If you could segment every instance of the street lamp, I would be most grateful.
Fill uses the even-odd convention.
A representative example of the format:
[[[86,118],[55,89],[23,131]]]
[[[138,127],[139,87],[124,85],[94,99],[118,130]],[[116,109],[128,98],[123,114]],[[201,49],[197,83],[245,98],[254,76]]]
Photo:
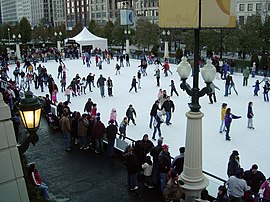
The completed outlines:
[[[167,30],[168,31],[164,30],[163,29],[162,34],[164,37],[164,42],[165,40],[164,45],[164,59],[169,58],[169,46],[168,37],[170,36],[170,32],[171,31]]]
[[[14,40],[15,42],[16,40],[16,55],[18,59],[21,55],[20,49],[19,42],[21,38],[21,34],[17,34],[19,35],[17,37],[14,33],[12,36],[12,37]]]
[[[200,110],[201,106],[199,104],[199,98],[206,94],[211,93],[211,89],[210,84],[215,79],[216,71],[215,67],[211,63],[210,59],[207,60],[207,64],[201,69],[202,76],[207,86],[200,90],[198,85],[199,81],[199,65],[194,66],[193,87],[192,89],[186,81],[189,77],[191,70],[191,65],[187,62],[187,58],[183,57],[181,62],[178,66],[177,71],[182,81],[180,86],[191,98],[191,103],[188,104],[190,109],[190,111],[186,113],[187,121],[186,131],[185,156],[184,166],[183,171],[180,176],[180,180],[184,182],[184,184],[182,187],[186,196],[186,201],[192,201],[193,199],[198,197],[200,192],[208,186],[209,182],[202,172],[202,118],[204,115]]]
[[[124,30],[124,34],[126,35],[126,54],[129,54],[130,52],[129,40],[129,36],[131,33],[131,32],[128,28],[128,26],[126,30]]]
[[[8,34],[8,40],[10,46],[10,28],[7,28]]]
[[[27,136],[18,146],[18,148],[21,155],[23,153],[28,149],[30,142],[34,145],[38,142],[39,139],[36,133],[38,129],[40,124],[41,112],[42,105],[39,101],[37,97],[33,96],[33,94],[30,90],[25,93],[25,98],[21,99],[21,100],[18,106],[21,119],[25,128],[29,134]]]
[[[57,41],[57,48],[60,51],[61,48],[61,36],[62,36],[62,32],[60,30],[58,34],[57,32],[54,32],[54,34],[56,38],[56,41]],[[58,36],[60,37],[58,38]],[[59,40],[58,39],[59,39]]]

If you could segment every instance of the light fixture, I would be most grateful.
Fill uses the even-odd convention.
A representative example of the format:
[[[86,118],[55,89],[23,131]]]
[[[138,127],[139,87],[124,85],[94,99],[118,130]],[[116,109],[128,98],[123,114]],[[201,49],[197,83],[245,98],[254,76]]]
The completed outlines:
[[[14,40],[16,38],[15,34],[13,34],[12,37]]]
[[[20,35],[19,33],[18,38],[21,39],[21,34]]]
[[[177,72],[179,75],[181,79],[181,80],[185,81],[189,76],[191,72],[192,69],[190,63],[187,62],[187,58],[186,57],[182,57],[182,61],[179,64],[177,68]]]
[[[215,78],[216,74],[216,68],[215,68],[213,64],[212,66],[212,61],[209,59],[207,59],[206,64],[202,69],[201,73],[204,80],[207,84],[212,82]]]
[[[54,32],[54,35],[57,36],[57,32]]]
[[[19,111],[21,119],[26,130],[31,134],[35,133],[38,128],[39,128],[41,115],[41,110],[42,106],[37,97],[33,96],[33,94],[31,91],[27,91],[25,94],[25,98],[21,99],[20,103],[19,104]]]
[[[18,107],[20,116],[24,126],[28,133],[26,137],[16,145],[18,149],[20,154],[22,154],[26,152],[31,142],[34,145],[38,142],[39,138],[36,133],[38,129],[40,124],[41,112],[42,105],[39,101],[37,97],[33,96],[33,94],[30,90],[25,93],[25,98],[21,99],[20,103],[16,106]]]
[[[62,36],[62,32],[60,30],[59,35],[60,36]]]

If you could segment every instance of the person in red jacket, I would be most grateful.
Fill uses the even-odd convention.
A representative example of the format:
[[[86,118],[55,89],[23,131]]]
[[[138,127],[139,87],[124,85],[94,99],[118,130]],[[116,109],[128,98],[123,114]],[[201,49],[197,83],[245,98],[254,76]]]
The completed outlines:
[[[50,200],[48,194],[48,186],[44,183],[42,182],[37,170],[35,166],[35,163],[31,163],[29,164],[28,165],[28,176],[32,184],[40,189],[43,193],[43,194],[45,201],[49,201]]]

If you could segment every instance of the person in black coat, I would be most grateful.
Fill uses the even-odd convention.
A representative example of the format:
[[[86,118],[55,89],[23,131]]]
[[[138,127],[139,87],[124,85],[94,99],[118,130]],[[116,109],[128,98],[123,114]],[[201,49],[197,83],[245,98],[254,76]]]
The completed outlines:
[[[131,83],[131,87],[129,91],[130,93],[132,89],[135,88],[135,92],[137,92],[137,88],[136,84],[139,82],[136,81],[136,77],[134,75]]]
[[[152,142],[149,139],[148,135],[146,134],[144,135],[142,140],[139,140],[135,142],[134,151],[135,154],[138,160],[139,164],[140,167],[145,161],[145,158],[147,155],[151,150],[154,146]]]
[[[162,150],[159,155],[158,160],[158,165],[160,174],[160,178],[161,188],[162,193],[164,192],[167,182],[167,175],[170,169],[171,165],[171,158],[170,154],[168,150],[169,149],[168,145],[164,144],[162,146]]]
[[[227,169],[227,173],[228,177],[235,176],[237,172],[237,168],[238,170],[241,166],[240,165],[239,158],[239,154],[237,150],[233,150],[232,154],[230,156]]]
[[[266,179],[264,175],[261,171],[258,171],[258,167],[255,163],[254,165],[252,165],[251,169],[244,172],[244,177],[243,175],[244,180],[248,183],[246,184],[251,187],[252,194],[258,194],[260,187],[262,184]]]
[[[108,157],[112,157],[114,153],[114,147],[116,136],[118,130],[116,125],[114,125],[115,120],[110,120],[109,122],[110,124],[106,129],[107,138],[108,142],[107,151],[107,155]]]
[[[151,109],[150,114],[150,120],[149,127],[152,128],[153,117],[154,119],[157,114],[157,110],[160,110],[159,106],[159,102],[160,101],[156,100]]]
[[[126,149],[126,150],[123,155],[124,163],[127,169],[128,177],[128,186],[129,190],[134,191],[138,189],[138,185],[137,174],[139,166],[139,164],[137,160],[136,156],[133,152],[133,148],[130,144]]]
[[[175,108],[174,104],[172,100],[170,100],[170,96],[168,96],[164,102],[161,108],[162,111],[164,109],[166,113],[166,123],[167,125],[171,125],[171,122],[170,122],[173,111],[174,113]]]
[[[150,152],[150,154],[153,158],[153,162],[152,175],[152,182],[155,184],[153,185],[157,185],[160,180],[158,164],[158,160],[160,152],[162,151],[162,147],[163,139],[158,139],[158,143],[157,146],[153,147]]]
[[[175,171],[180,175],[182,173],[184,164],[184,157],[185,147],[180,147],[179,150],[180,154],[174,158],[173,163],[172,161],[172,166]]]

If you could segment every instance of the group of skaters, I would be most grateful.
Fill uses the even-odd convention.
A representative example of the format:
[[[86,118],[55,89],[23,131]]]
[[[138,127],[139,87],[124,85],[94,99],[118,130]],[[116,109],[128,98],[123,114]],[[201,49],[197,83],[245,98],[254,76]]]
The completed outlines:
[[[216,68],[217,72],[216,77],[216,79],[221,79],[225,80],[225,91],[224,96],[226,97],[230,95],[231,94],[231,90],[232,88],[237,96],[238,92],[236,88],[235,83],[233,79],[233,75],[236,67],[235,61],[233,60],[232,59],[230,63],[226,60],[223,61],[222,59],[218,60],[216,57],[212,58],[212,63]],[[259,96],[258,93],[260,90],[260,84],[263,83],[262,90],[263,88],[263,93],[262,91],[264,101],[269,102],[269,98],[268,94],[270,89],[270,81],[266,73],[265,75],[264,73],[262,81],[256,80],[256,81],[254,85],[251,86],[254,87],[254,96]],[[248,81],[250,77],[255,78],[255,75],[257,67],[256,62],[252,63],[252,67],[248,67],[244,68],[242,73],[243,75],[243,86],[247,86],[248,85]],[[209,96],[210,103],[213,104],[212,98],[212,94],[216,103],[215,90],[216,89],[220,90],[218,87],[213,84],[211,84],[212,92]]]
[[[231,110],[232,109],[227,107],[227,103],[223,103],[221,107],[221,123],[219,131],[222,135],[225,131],[225,139],[228,141],[232,140],[231,139],[230,134],[229,136],[231,124],[233,119],[239,119],[243,117],[241,116],[234,115],[231,111]],[[252,130],[255,129],[253,123],[254,114],[253,109],[253,103],[251,100],[248,104],[247,111],[247,128]]]

